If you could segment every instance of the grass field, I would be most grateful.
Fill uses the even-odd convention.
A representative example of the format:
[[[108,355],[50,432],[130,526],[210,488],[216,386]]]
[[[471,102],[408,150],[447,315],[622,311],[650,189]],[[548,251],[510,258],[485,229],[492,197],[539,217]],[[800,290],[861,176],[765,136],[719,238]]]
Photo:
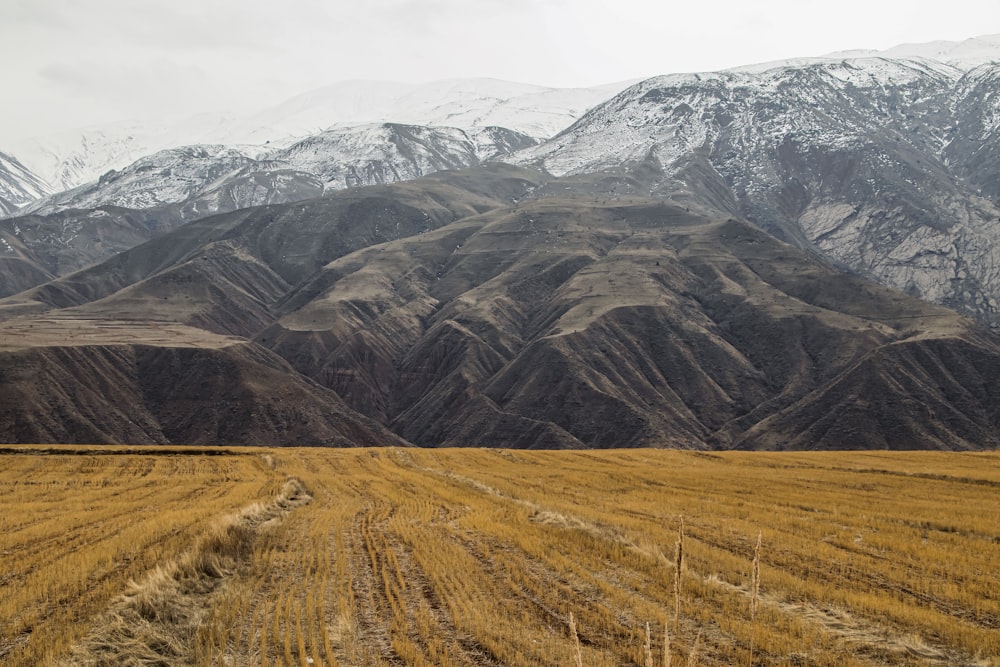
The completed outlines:
[[[745,454],[659,451],[543,452],[467,450],[214,450],[6,449],[0,460],[0,664],[184,665],[1000,665],[1000,454],[888,453]],[[759,596],[753,591],[754,552],[759,535]],[[683,553],[676,556],[683,516]]]

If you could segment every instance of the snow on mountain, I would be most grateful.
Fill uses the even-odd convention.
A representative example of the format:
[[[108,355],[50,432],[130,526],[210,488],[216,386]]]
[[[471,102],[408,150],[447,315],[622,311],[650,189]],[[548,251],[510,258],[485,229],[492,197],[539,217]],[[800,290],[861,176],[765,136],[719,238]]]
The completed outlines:
[[[552,88],[485,78],[446,80],[417,85],[372,81],[347,81],[305,93],[275,107],[237,122],[221,143],[258,143],[287,144],[289,139],[314,135],[338,125],[385,123],[454,127],[467,130],[491,126],[505,127],[540,139],[549,137],[568,126],[591,107],[627,87],[628,83],[618,83],[590,88]]]
[[[445,127],[434,127],[385,123],[333,128],[270,154],[271,159],[285,163],[296,169],[317,175],[325,181],[327,190],[414,179],[430,172],[466,167],[510,153],[535,143],[530,137],[504,128],[482,128],[473,130]]]
[[[176,123],[129,122],[117,123],[29,139],[2,147],[57,192],[87,183],[110,169],[118,170],[147,155],[164,149],[200,144],[240,145],[240,151],[249,156],[276,148],[281,148],[339,125],[355,125],[386,122],[471,129],[492,126],[505,127],[539,139],[550,138],[580,118],[584,112],[626,88],[632,81],[587,88],[552,88],[483,78],[439,81],[419,85],[379,81],[347,81],[304,93],[269,109],[247,113],[203,113]],[[802,66],[822,60],[838,60],[919,58],[937,61],[962,70],[1000,60],[1000,35],[988,35],[959,42],[937,42],[901,45],[884,51],[849,51],[834,53],[819,59],[796,59],[741,68],[732,71],[761,72],[784,66]]]
[[[540,166],[557,175],[635,168],[645,176],[627,186],[664,196],[677,196],[704,209],[748,218],[779,237],[815,251],[883,283],[1000,324],[1000,186],[996,185],[1000,170],[1000,65],[983,65],[969,71],[929,59],[900,60],[877,58],[818,59],[705,74],[675,75],[646,80],[591,110],[573,126],[546,142],[517,154],[515,163]]]
[[[956,86],[963,72],[941,63],[865,58],[852,60],[807,59],[774,66],[755,66],[711,73],[666,75],[643,81],[591,110],[578,122],[551,140],[517,154],[516,163],[537,164],[557,175],[594,171],[654,157],[667,172],[678,160],[696,152],[710,151],[719,137],[737,135],[743,148],[757,136],[775,137],[796,136],[843,147],[861,144],[863,132],[881,130],[888,114],[901,123],[906,108]],[[844,116],[828,114],[830,106],[846,107]]]
[[[457,128],[416,126],[385,123],[337,127],[282,148],[271,149],[251,156],[240,150],[220,145],[197,145],[163,150],[143,158],[122,169],[108,171],[97,181],[32,202],[17,213],[45,215],[70,209],[89,209],[105,206],[139,209],[187,202],[181,215],[185,219],[261,204],[287,202],[321,195],[325,190],[407,180],[436,171],[466,167],[509,154],[536,143],[534,139],[505,128],[490,127],[466,130]]]
[[[590,108],[627,87],[631,82],[622,82],[590,88],[575,88],[563,89],[524,85],[489,79],[441,81],[418,87],[396,101],[385,114],[384,120],[414,124],[475,128],[490,126],[505,127],[541,139],[547,138],[566,128]]]
[[[938,61],[966,70],[986,64],[1000,62],[1000,33],[976,37],[961,41],[936,41],[925,43],[911,43],[899,45],[882,51],[870,50],[862,50],[844,51],[828,54],[826,58],[844,58],[877,57],[896,59],[907,59],[920,58]]]
[[[305,93],[274,107],[249,114],[203,113],[175,123],[129,122],[115,123],[25,140],[4,148],[57,191],[71,189],[94,180],[109,170],[119,170],[151,153],[180,146],[214,144],[234,147],[247,156],[255,157],[334,127],[379,123],[394,123],[458,128],[468,131],[494,126],[505,127],[542,140],[570,125],[589,108],[626,87],[626,83],[586,88],[559,89],[487,79],[441,81],[418,85],[373,81],[347,81]]]
[[[50,189],[46,183],[12,156],[0,152],[0,215],[9,215],[26,203],[49,194]]]
[[[201,145],[164,150],[142,158],[121,171],[112,170],[105,173],[98,181],[59,193],[25,206],[21,213],[48,213],[69,208],[95,208],[104,204],[134,209],[142,209],[181,201],[204,190],[207,185],[234,174],[255,163],[253,159],[236,150],[220,145]]]
[[[233,119],[229,115],[204,113],[170,124],[134,121],[112,123],[63,132],[48,136],[25,139],[9,147],[11,152],[48,184],[54,192],[71,189],[96,179],[107,171],[120,169],[157,151],[190,145],[231,143],[217,140],[219,136],[228,131]],[[253,154],[244,149],[244,153]]]
[[[357,124],[391,119],[382,118],[382,110],[390,108],[395,100],[411,91],[415,86],[398,82],[353,80],[340,82],[300,94],[278,105],[234,120],[218,137],[219,143],[232,143],[266,145],[271,149],[284,147],[297,140],[320,133],[338,123]]]

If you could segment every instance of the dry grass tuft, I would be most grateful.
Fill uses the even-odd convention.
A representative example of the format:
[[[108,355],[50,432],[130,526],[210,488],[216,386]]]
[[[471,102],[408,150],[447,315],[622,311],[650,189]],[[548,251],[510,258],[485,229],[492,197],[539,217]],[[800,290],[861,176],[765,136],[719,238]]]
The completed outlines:
[[[665,620],[664,625],[664,638],[663,661],[663,667],[671,667],[672,656],[671,653],[671,643],[668,624]]]
[[[695,667],[699,664],[700,657],[702,634],[700,630],[696,636],[689,653],[687,661],[687,667]]]
[[[749,658],[748,665],[752,667],[754,656],[754,645],[756,622],[756,617],[758,610],[760,597],[759,593],[760,589],[760,557],[762,536],[762,532],[758,532],[757,540],[755,545],[751,571],[751,580],[750,587],[751,591],[750,614],[750,627]]]
[[[571,637],[572,637],[574,649],[574,659],[576,667],[583,667],[582,653],[581,646],[574,618],[572,611],[569,614],[569,628]]]

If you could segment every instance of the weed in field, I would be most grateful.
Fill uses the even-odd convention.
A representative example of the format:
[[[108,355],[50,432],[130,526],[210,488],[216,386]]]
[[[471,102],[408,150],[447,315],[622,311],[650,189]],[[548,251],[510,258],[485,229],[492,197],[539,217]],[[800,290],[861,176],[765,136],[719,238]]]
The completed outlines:
[[[751,569],[750,592],[751,597],[750,606],[750,626],[749,654],[748,665],[752,667],[754,656],[754,644],[756,624],[756,618],[759,606],[760,574],[760,557],[762,533],[758,531],[758,536],[756,541]]]

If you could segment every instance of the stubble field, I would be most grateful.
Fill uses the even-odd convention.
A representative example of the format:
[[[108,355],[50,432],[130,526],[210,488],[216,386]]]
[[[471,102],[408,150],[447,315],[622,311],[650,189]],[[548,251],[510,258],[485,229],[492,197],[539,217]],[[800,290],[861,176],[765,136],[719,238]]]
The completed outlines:
[[[1000,665],[1000,453],[702,453],[649,450],[566,452],[492,450],[326,449],[224,449],[0,448],[0,664],[183,665]],[[683,556],[676,557],[683,522]]]

